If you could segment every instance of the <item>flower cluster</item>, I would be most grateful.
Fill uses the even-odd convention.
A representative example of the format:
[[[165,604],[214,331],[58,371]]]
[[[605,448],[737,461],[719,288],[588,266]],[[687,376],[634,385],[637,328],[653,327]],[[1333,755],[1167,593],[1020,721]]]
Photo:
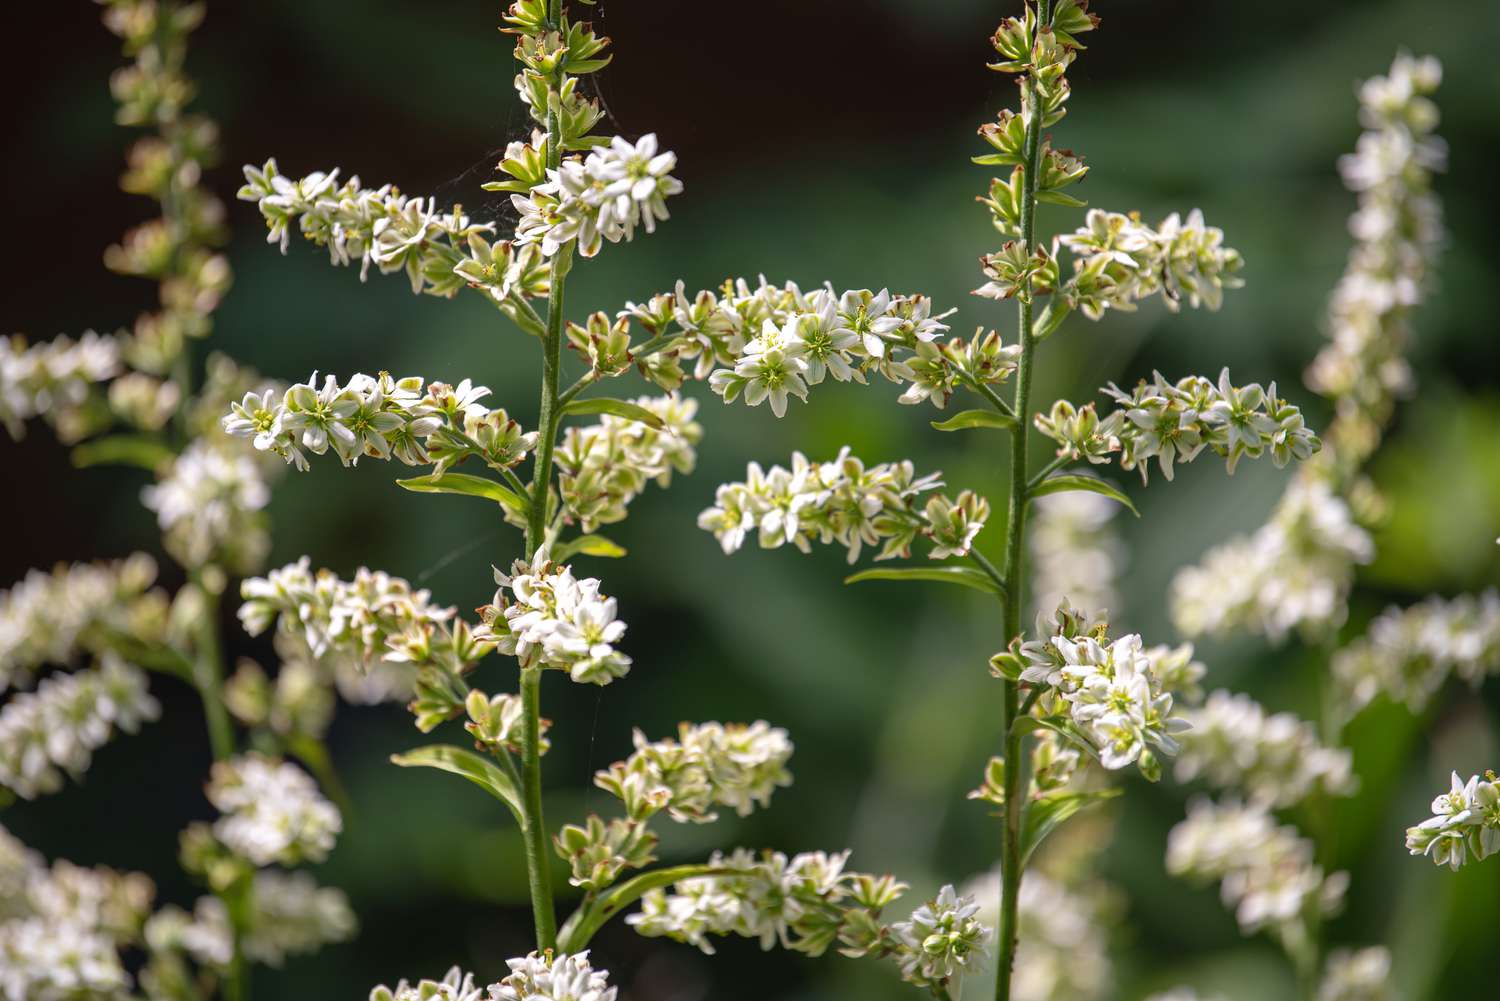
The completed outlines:
[[[45,417],[56,427],[64,440],[75,440],[91,424],[82,410],[89,401],[95,385],[113,378],[123,370],[119,340],[89,331],[77,340],[62,335],[51,341],[28,345],[19,335],[0,339],[0,421],[14,440],[24,435],[24,422],[39,416]]]
[[[1170,602],[1175,625],[1190,637],[1248,627],[1279,641],[1294,629],[1319,637],[1343,622],[1355,564],[1369,563],[1374,557],[1373,539],[1353,518],[1348,504],[1321,479],[1298,476],[1283,496],[1271,520],[1249,537],[1234,539],[1209,551],[1199,565],[1184,567],[1173,579]]]
[[[617,617],[617,601],[600,593],[601,582],[596,578],[577,579],[569,566],[552,562],[543,546],[530,564],[517,559],[508,575],[495,568],[496,591],[492,603],[479,609],[481,625],[474,630],[475,639],[493,643],[499,652],[516,657],[523,666],[566,671],[574,682],[605,685],[627,674],[632,658],[614,648],[627,628]]]
[[[27,799],[56,791],[61,787],[64,773],[76,780],[88,769],[94,752],[119,732],[134,734],[143,722],[157,719],[161,706],[149,693],[145,673],[111,653],[104,653],[95,668],[68,673],[58,672],[43,679],[35,691],[18,693],[0,709],[0,785]]]
[[[1205,881],[1220,880],[1224,905],[1233,909],[1241,929],[1248,933],[1267,927],[1290,946],[1306,940],[1308,915],[1333,913],[1340,906],[1348,880],[1345,872],[1326,875],[1313,859],[1313,845],[1289,826],[1280,826],[1264,806],[1198,800],[1190,804],[1187,817],[1170,831],[1166,861],[1170,873]]]
[[[384,985],[377,986],[370,991],[369,1001],[482,1001],[488,992],[475,984],[474,977],[455,966],[439,981],[424,979],[413,986],[403,979],[393,989]]]
[[[879,924],[880,911],[899,897],[907,887],[888,876],[880,877],[845,870],[849,853],[807,852],[789,858],[780,852],[767,852],[758,858],[743,848],[727,855],[715,852],[708,864],[717,874],[679,880],[669,890],[653,890],[642,896],[640,910],[625,919],[641,936],[670,938],[693,945],[709,955],[715,951],[709,936],[735,935],[758,940],[764,950],[777,945],[816,957],[837,943],[846,955],[886,954],[900,950],[890,931]]]
[[[1109,996],[1114,973],[1107,945],[1110,895],[1104,887],[1089,885],[1073,887],[1031,868],[1023,874],[1017,900],[1019,937],[1010,990],[1015,1001],[1100,1001]],[[1000,876],[996,870],[970,880],[961,893],[984,903],[977,916],[982,923],[992,927],[998,923]]]
[[[1434,596],[1406,609],[1389,608],[1371,622],[1365,635],[1334,654],[1331,669],[1347,713],[1355,714],[1381,694],[1419,711],[1452,674],[1476,687],[1486,675],[1500,671],[1500,591],[1491,588],[1478,595],[1461,595],[1450,600]]]
[[[160,636],[165,628],[167,600],[163,593],[152,589],[157,569],[152,557],[139,553],[113,563],[60,565],[50,573],[34,569],[8,591],[0,592],[0,693],[12,686],[26,686],[39,669],[48,664],[69,665],[83,652],[102,655],[119,635],[147,643]]]
[[[234,570],[242,572],[259,566],[271,544],[260,513],[270,501],[270,490],[252,454],[228,450],[199,438],[175,458],[156,484],[143,488],[142,503],[157,514],[167,550],[184,566],[198,568],[212,561],[221,561]]]
[[[891,924],[890,933],[900,946],[899,959],[903,978],[910,983],[936,991],[945,987],[956,977],[981,963],[991,931],[976,917],[981,908],[973,896],[959,896],[952,886],[943,886],[937,897],[920,906],[907,920]]]
[[[1117,585],[1124,564],[1124,544],[1110,523],[1120,507],[1111,499],[1084,490],[1040,496],[1033,501],[1028,540],[1036,608],[1054,608],[1066,601],[1083,608],[1119,611],[1120,597]]]
[[[126,996],[132,985],[118,951],[138,937],[156,891],[149,880],[138,874],[122,874],[103,868],[85,869],[61,860],[48,867],[41,858],[0,827],[0,919],[0,996],[17,999],[112,998]]]
[[[626,759],[596,774],[594,783],[620,799],[632,819],[643,820],[664,809],[675,820],[701,823],[716,820],[715,806],[731,807],[740,817],[750,814],[756,806],[767,806],[774,789],[792,784],[786,765],[794,749],[786,731],[759,720],[751,724],[680,724],[677,740],[648,741],[640,729],[633,732],[635,751]]]
[[[614,243],[631,240],[638,226],[653,234],[658,220],[668,219],[665,199],[684,190],[680,181],[669,173],[676,164],[676,155],[670,151],[658,152],[657,136],[649,133],[633,144],[619,135],[585,155],[565,158],[555,170],[546,170],[546,181],[512,196],[512,204],[520,215],[515,242],[520,245],[538,244],[543,255],[551,258],[564,246],[575,242],[579,253],[586,258],[596,256],[605,240]]]
[[[1437,865],[1449,865],[1455,872],[1472,856],[1477,862],[1500,850],[1500,781],[1492,770],[1482,775],[1473,775],[1465,783],[1456,772],[1452,774],[1450,791],[1432,800],[1432,816],[1406,831],[1406,846],[1412,855],[1428,854]]]
[[[845,545],[851,565],[866,545],[881,545],[877,560],[909,555],[912,542],[921,534],[932,541],[932,559],[965,554],[989,516],[989,502],[967,490],[953,500],[937,494],[920,505],[920,495],[943,486],[938,473],[917,477],[911,461],[867,466],[846,447],[831,462],[813,463],[800,453],[794,453],[790,470],[776,465],[765,471],[756,463],[749,463],[746,481],[726,483],[717,488],[715,505],[699,514],[698,526],[714,535],[726,554],[739,550],[749,532],[755,532],[762,548],[773,549],[789,543],[808,553],[813,541]]]
[[[1315,1001],[1392,1001],[1394,996],[1391,986],[1391,956],[1387,948],[1377,946],[1353,950],[1337,949],[1328,956]]]
[[[605,414],[598,424],[567,428],[554,454],[563,509],[584,532],[625,519],[627,505],[653,481],[666,488],[673,473],[691,474],[696,462],[695,447],[702,435],[702,427],[694,419],[698,401],[673,394],[657,397],[643,396],[632,402],[657,416],[663,425],[660,429],[636,420]]]
[[[1421,302],[1442,237],[1441,207],[1431,189],[1432,174],[1443,167],[1446,147],[1433,134],[1438,112],[1428,97],[1441,79],[1441,67],[1434,58],[1400,54],[1387,76],[1370,79],[1360,90],[1361,120],[1366,129],[1355,152],[1339,162],[1346,186],[1358,194],[1359,207],[1349,221],[1354,243],[1347,266],[1329,302],[1327,326],[1330,339],[1306,373],[1308,386],[1333,401],[1336,414],[1325,433],[1327,447],[1317,461],[1300,470],[1268,524],[1248,538],[1234,538],[1210,551],[1198,566],[1184,570],[1175,586],[1174,616],[1189,633],[1234,628],[1252,629],[1279,641],[1292,627],[1317,636],[1343,624],[1355,566],[1373,559],[1373,543],[1363,527],[1379,512],[1380,502],[1359,470],[1378,446],[1397,399],[1411,388],[1412,376],[1405,355],[1411,335],[1410,311]]]
[[[1184,218],[1174,212],[1155,228],[1142,223],[1138,215],[1090,209],[1083,226],[1059,239],[1061,244],[1073,253],[1074,274],[1058,289],[1063,301],[1095,321],[1110,309],[1126,311],[1136,309],[1136,303],[1159,293],[1169,310],[1177,311],[1185,300],[1190,306],[1218,310],[1225,290],[1241,287],[1244,282],[1235,275],[1244,264],[1237,250],[1223,246],[1223,231],[1205,224],[1201,211],[1194,209]]]
[[[337,809],[322,797],[311,777],[293,765],[251,753],[228,761],[216,762],[206,792],[211,803],[224,815],[212,826],[215,837],[229,850],[259,867],[274,864],[295,865],[305,860],[323,861],[343,826]]]
[[[490,392],[465,380],[456,387],[437,382],[424,386],[420,376],[395,379],[384,372],[374,377],[358,373],[342,385],[330,374],[319,388],[316,373],[306,382],[289,387],[277,400],[273,391],[247,394],[221,421],[230,436],[252,438],[257,449],[276,453],[305,471],[309,465],[302,448],[320,456],[331,448],[346,466],[355,464],[361,456],[398,460],[409,466],[435,464],[439,472],[472,456],[496,469],[508,469],[520,463],[536,444],[536,432],[524,433],[503,409],[491,411],[478,402]]]
[[[358,926],[345,894],[340,890],[318,886],[309,875],[271,869],[256,872],[250,886],[249,900],[240,947],[246,958],[279,968],[288,957],[317,951],[325,945],[348,941]],[[146,942],[153,953],[184,952],[202,965],[219,971],[228,967],[233,951],[232,931],[226,906],[218,897],[200,897],[191,914],[176,907],[166,907],[154,914],[145,927]]]
[[[407,196],[392,184],[366,189],[356,174],[340,184],[337,170],[316,172],[294,180],[281,174],[274,157],[260,167],[244,166],[246,184],[239,189],[238,199],[256,203],[268,227],[268,242],[279,244],[285,254],[295,224],[306,239],[328,249],[331,262],[338,267],[359,261],[362,281],[373,263],[382,274],[405,272],[415,292],[451,297],[467,283],[455,269],[468,258],[469,237],[493,231],[493,223],[475,223],[456,206],[449,212],[439,212],[433,199]]]
[[[1165,478],[1172,479],[1174,463],[1193,461],[1206,447],[1225,459],[1230,474],[1242,457],[1258,458],[1267,453],[1278,467],[1310,457],[1320,448],[1319,438],[1306,427],[1299,409],[1277,395],[1275,383],[1264,389],[1256,383],[1236,388],[1225,368],[1216,383],[1202,376],[1189,376],[1171,384],[1159,372],[1127,394],[1112,384],[1102,390],[1116,402],[1116,408],[1101,420],[1090,405],[1080,409],[1065,401],[1056,402],[1049,413],[1036,415],[1037,429],[1059,443],[1058,455],[1100,464],[1117,457],[1122,470],[1139,469],[1145,482],[1150,460],[1156,459]]]
[[[490,1001],[615,1001],[618,991],[609,985],[607,971],[592,968],[588,961],[588,950],[572,955],[534,952],[525,957],[507,960],[510,974],[489,990]]]
[[[1319,742],[1313,726],[1288,712],[1269,714],[1249,696],[1220,690],[1212,693],[1201,707],[1186,710],[1182,716],[1191,728],[1181,739],[1181,750],[1174,769],[1177,780],[1185,783],[1201,776],[1216,787],[1244,792],[1251,800],[1277,808],[1293,805],[1315,792],[1330,795],[1348,795],[1355,789],[1351,753],[1346,749],[1326,747]]]
[[[1038,627],[1046,632],[1045,638],[1021,645],[1019,681],[1052,687],[1060,695],[1073,731],[1097,751],[1101,764],[1114,771],[1138,763],[1143,775],[1153,779],[1159,776],[1161,767],[1155,752],[1171,756],[1179,750],[1175,735],[1188,727],[1186,720],[1173,714],[1174,696],[1155,669],[1154,658],[1177,660],[1164,648],[1147,653],[1137,633],[1110,640],[1103,625],[1081,621],[1065,606],[1052,616],[1039,616]],[[1182,660],[1190,663],[1190,649]]]

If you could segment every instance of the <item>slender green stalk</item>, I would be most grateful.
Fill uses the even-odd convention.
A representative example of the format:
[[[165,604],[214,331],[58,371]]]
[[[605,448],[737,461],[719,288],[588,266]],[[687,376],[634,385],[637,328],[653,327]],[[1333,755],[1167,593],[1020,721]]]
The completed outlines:
[[[522,779],[523,833],[538,950],[554,949],[556,945],[557,927],[542,807],[539,741],[540,735],[540,670],[535,668],[522,669],[520,683],[525,719],[521,769]]]
[[[196,639],[193,663],[193,681],[202,701],[214,760],[224,760],[235,755],[235,732],[222,696],[223,670],[218,621],[219,596],[203,585],[196,573],[191,584],[203,597],[204,608],[196,627]]]
[[[1004,573],[1007,586],[1002,598],[1004,635],[1007,643],[1022,630],[1023,547],[1028,485],[1028,420],[1034,349],[1031,283],[1027,277],[1019,293],[1018,339],[1020,348],[1012,410],[1018,422],[1011,430],[1011,463]],[[1019,716],[1019,682],[1003,681],[1001,724],[1004,736],[1005,782],[1005,812],[1001,842],[1001,895],[998,934],[995,1001],[1009,1001],[1018,933],[1018,899],[1021,880],[1020,839],[1023,784],[1022,735],[1014,725]],[[1021,240],[1028,250],[1034,245],[1037,182],[1041,147],[1042,110],[1033,79],[1024,84],[1030,91],[1021,210]],[[1038,0],[1038,25],[1050,23],[1050,0]]]

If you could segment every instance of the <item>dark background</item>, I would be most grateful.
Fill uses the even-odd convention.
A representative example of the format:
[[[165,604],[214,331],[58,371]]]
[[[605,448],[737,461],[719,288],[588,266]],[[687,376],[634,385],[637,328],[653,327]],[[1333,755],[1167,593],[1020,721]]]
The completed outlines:
[[[1320,341],[1324,298],[1343,267],[1351,205],[1333,163],[1355,141],[1354,82],[1385,69],[1398,45],[1444,59],[1441,105],[1453,163],[1439,185],[1452,235],[1436,293],[1418,317],[1420,389],[1373,468],[1394,506],[1375,565],[1363,570],[1352,630],[1388,602],[1478,589],[1497,580],[1500,519],[1500,400],[1493,320],[1497,7],[1446,2],[1286,4],[1112,3],[1073,72],[1072,112],[1055,132],[1094,166],[1081,194],[1095,205],[1159,216],[1198,205],[1246,256],[1248,285],[1219,312],[1170,316],[1155,304],[1096,326],[1078,320],[1045,347],[1036,397],[1081,396],[1106,380],[1231,368],[1241,381],[1276,379],[1319,427],[1326,414],[1299,379]],[[698,859],[715,847],[854,848],[856,868],[899,872],[921,895],[986,868],[996,854],[994,823],[963,797],[992,748],[998,692],[983,666],[995,643],[994,607],[980,598],[887,585],[841,588],[842,554],[746,551],[727,561],[692,518],[748,460],[783,461],[794,447],[822,459],[847,442],[871,463],[904,457],[996,496],[1003,459],[989,440],[929,432],[927,408],[900,408],[884,383],[867,389],[828,385],[778,423],[767,410],[726,409],[704,388],[699,472],[640,498],[616,536],[631,558],[590,568],[620,600],[635,672],[603,693],[547,679],[549,820],[555,825],[611,806],[587,777],[628,750],[633,725],[662,737],[681,719],[769,719],[793,732],[797,783],[749,821],[666,830],[665,859]],[[658,132],[687,188],[658,234],[606,250],[569,282],[570,316],[733,275],[921,292],[961,309],[954,330],[1013,324],[1010,308],[971,298],[978,256],[998,242],[972,197],[986,186],[973,129],[1015,98],[1010,80],[984,69],[994,24],[1014,6],[963,0],[829,0],[761,3],[607,2],[594,9],[617,57],[598,80],[619,133]],[[507,221],[508,205],[479,190],[503,144],[528,128],[511,87],[510,43],[497,34],[498,2],[213,2],[190,59],[202,110],[221,121],[226,157],[208,182],[231,199],[241,164],[275,156],[292,175],[335,166]],[[320,879],[348,890],[364,925],[359,940],[257,977],[258,997],[362,997],[371,984],[463,965],[492,980],[530,935],[519,839],[490,801],[454,780],[392,769],[385,757],[419,742],[404,711],[342,709],[330,739],[358,809]],[[104,271],[100,251],[150,209],[114,189],[128,135],[112,125],[107,75],[121,60],[92,3],[37,4],[0,65],[6,95],[4,324],[36,338],[127,324],[154,291]],[[1340,808],[1334,862],[1354,872],[1348,912],[1331,927],[1334,942],[1392,944],[1408,1001],[1457,996],[1493,975],[1500,864],[1449,873],[1405,856],[1400,837],[1455,766],[1465,773],[1499,763],[1493,686],[1483,699],[1450,690],[1422,720],[1387,707],[1368,712],[1351,731],[1363,792]],[[534,422],[535,350],[479,301],[414,298],[401,278],[359,280],[303,245],[282,260],[250,205],[230,203],[236,285],[218,316],[214,347],[281,379],[364,370],[483,381],[522,422]],[[520,539],[474,505],[402,493],[377,462],[348,471],[323,461],[277,488],[273,566],[306,554],[346,575],[362,563],[411,578],[461,608],[489,599],[489,566],[516,555]],[[167,899],[192,899],[174,863],[177,831],[210,811],[199,790],[210,757],[194,696],[159,679],[166,719],[99,754],[84,786],[6,811],[4,824],[49,855],[150,871]],[[1162,874],[1164,840],[1188,793],[1131,781],[1098,867],[1130,900],[1112,936],[1122,1001],[1183,979],[1251,1001],[1289,996],[1290,973],[1268,940],[1241,940],[1213,890],[1192,890]],[[154,519],[137,501],[142,474],[74,469],[43,427],[19,444],[0,442],[5,480],[0,580],[51,562],[156,550]],[[1208,461],[1135,494],[1145,517],[1124,526],[1132,550],[1117,621],[1156,642],[1172,639],[1164,602],[1172,572],[1224,536],[1260,524],[1287,476],[1265,464],[1243,466],[1232,481]],[[830,956],[817,962],[731,940],[714,959],[613,926],[596,940],[596,958],[638,1000],[908,996],[891,971]],[[1314,713],[1321,652],[1240,640],[1203,644],[1211,684],[1247,689],[1273,707]],[[1076,214],[1048,207],[1039,219],[1046,232],[1077,226]],[[233,652],[271,656],[227,623]],[[999,548],[999,518],[980,545]]]

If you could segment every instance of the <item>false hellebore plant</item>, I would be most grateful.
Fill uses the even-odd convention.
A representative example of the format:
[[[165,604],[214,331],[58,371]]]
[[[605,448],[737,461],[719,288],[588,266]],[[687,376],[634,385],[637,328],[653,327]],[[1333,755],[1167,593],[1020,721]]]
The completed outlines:
[[[214,759],[205,791],[219,818],[191,826],[182,836],[183,866],[210,891],[189,912],[170,904],[153,910],[154,886],[146,876],[45,860],[0,828],[0,995],[19,1000],[134,997],[129,967],[147,997],[177,1001],[246,997],[250,962],[273,964],[353,935],[355,921],[344,895],[290,868],[325,858],[341,828],[341,814],[293,756],[329,785],[333,780],[322,742],[338,689],[357,694],[368,687],[361,676],[289,644],[274,682],[248,661],[226,685],[218,626],[220,600],[231,576],[259,570],[269,544],[264,510],[278,465],[220,429],[222,410],[263,379],[214,353],[198,386],[191,346],[211,334],[213,313],[231,281],[227,260],[214,249],[224,241],[223,207],[198,181],[215,156],[216,126],[186,109],[195,88],[184,72],[188,36],[203,19],[202,4],[106,0],[102,18],[132,61],[111,77],[119,125],[150,129],[129,151],[122,189],[154,200],[161,216],[136,227],[105,252],[105,265],[118,274],[157,282],[160,304],[127,330],[28,344],[18,337],[0,340],[0,422],[17,438],[32,418],[46,421],[80,466],[121,464],[147,470],[155,479],[140,495],[159,521],[164,549],[187,576],[174,594],[157,582],[157,562],[148,554],[32,572],[0,597],[0,745],[0,798],[37,799],[81,778],[102,745],[160,716],[146,672],[159,672],[193,686],[201,695]]]

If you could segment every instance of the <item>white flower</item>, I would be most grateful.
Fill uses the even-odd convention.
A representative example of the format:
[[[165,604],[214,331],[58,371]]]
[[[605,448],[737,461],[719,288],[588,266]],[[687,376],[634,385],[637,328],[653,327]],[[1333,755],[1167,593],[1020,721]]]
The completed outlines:
[[[256,566],[269,548],[269,538],[261,520],[255,516],[269,503],[270,489],[252,456],[212,444],[206,439],[197,439],[176,458],[157,484],[142,488],[142,503],[157,514],[168,550],[187,567],[200,567],[217,558],[228,558],[232,566]]]
[[[751,724],[679,724],[679,740],[648,741],[640,729],[633,732],[635,751],[629,758],[595,774],[595,784],[621,799],[632,818],[643,819],[665,808],[674,820],[703,823],[717,819],[712,806],[731,806],[739,816],[747,816],[757,806],[766,807],[775,789],[792,784],[786,765],[794,749],[786,731],[759,720]]]
[[[496,592],[492,603],[480,609],[482,625],[474,632],[477,639],[494,642],[498,651],[516,657],[525,668],[535,666],[566,671],[575,682],[605,685],[629,672],[632,659],[614,648],[627,628],[617,617],[617,601],[600,594],[601,581],[594,578],[577,579],[568,566],[551,562],[544,546],[529,565],[520,559],[514,562],[510,575],[495,569]]]
[[[414,986],[402,979],[394,989],[381,985],[372,989],[368,1001],[482,1001],[486,993],[484,989],[475,984],[473,975],[465,973],[455,965],[440,982],[424,979]]]
[[[76,340],[62,335],[51,341],[28,345],[18,336],[0,338],[0,420],[12,438],[18,440],[24,433],[24,422],[41,415],[71,438],[69,428],[74,412],[86,402],[94,385],[118,376],[122,366],[120,340],[88,331]]]
[[[215,763],[207,790],[208,799],[223,815],[213,826],[215,836],[232,851],[260,867],[275,863],[294,865],[304,861],[321,861],[326,857],[343,825],[338,810],[321,795],[310,775],[292,765],[253,753]]]
[[[1391,1001],[1393,994],[1391,987],[1391,955],[1385,947],[1376,946],[1355,950],[1339,949],[1329,954],[1315,1001]]]
[[[674,472],[689,474],[696,464],[695,446],[702,436],[702,428],[694,419],[698,401],[674,393],[658,397],[641,397],[632,401],[660,416],[666,426],[659,430],[637,421],[605,414],[597,425],[567,427],[553,455],[559,471],[559,489],[566,512],[586,532],[624,519],[628,505],[651,482],[667,487]]]
[[[1449,792],[1434,799],[1431,806],[1433,816],[1406,831],[1406,846],[1412,855],[1427,854],[1439,865],[1447,865],[1456,872],[1472,855],[1477,862],[1500,850],[1500,783],[1493,772],[1472,776],[1466,782],[1454,771]]]
[[[951,885],[942,887],[937,897],[917,909],[907,921],[894,923],[890,929],[902,949],[899,959],[904,979],[914,984],[926,987],[943,985],[981,962],[991,931],[976,918],[980,908],[972,896],[959,897]]]
[[[588,950],[573,955],[531,953],[526,957],[507,960],[511,973],[503,980],[489,988],[488,996],[493,1001],[615,1001],[618,989],[608,985],[607,971],[593,969],[588,962]]]
[[[1169,310],[1177,311],[1185,299],[1193,308],[1203,305],[1213,311],[1220,307],[1223,289],[1242,287],[1243,281],[1234,275],[1244,264],[1238,252],[1222,245],[1223,231],[1205,224],[1201,211],[1193,209],[1185,219],[1173,212],[1156,229],[1142,223],[1135,217],[1091,208],[1082,227],[1058,241],[1073,252],[1075,274],[1062,288],[1062,296],[1090,319],[1099,319],[1107,309],[1133,310],[1137,302],[1160,292]]]

